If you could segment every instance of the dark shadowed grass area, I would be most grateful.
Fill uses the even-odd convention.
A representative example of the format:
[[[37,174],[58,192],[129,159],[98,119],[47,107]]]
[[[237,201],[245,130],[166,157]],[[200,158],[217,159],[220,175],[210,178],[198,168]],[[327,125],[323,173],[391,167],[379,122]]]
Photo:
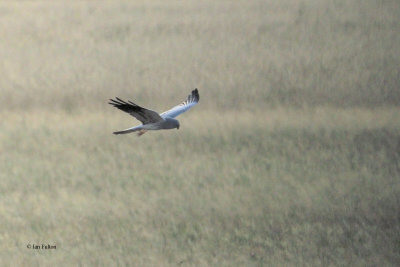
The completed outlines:
[[[273,120],[250,127],[253,122],[260,122],[259,114],[246,113],[224,121],[226,114],[210,117],[207,112],[192,112],[186,117],[193,123],[180,130],[161,133],[149,133],[140,138],[133,136],[111,136],[111,130],[126,120],[114,121],[114,114],[84,116],[63,114],[41,117],[39,113],[15,118],[12,123],[3,123],[2,144],[1,169],[8,170],[0,175],[2,198],[0,208],[4,215],[2,226],[7,234],[3,236],[3,242],[16,245],[3,246],[3,264],[12,261],[42,263],[57,262],[67,256],[67,264],[198,265],[354,265],[361,266],[371,264],[394,266],[399,262],[399,172],[399,152],[400,132],[398,124],[387,124],[378,117],[397,114],[398,110],[354,111],[342,112],[336,123],[325,119],[335,114],[335,109],[315,113],[271,111],[264,114]],[[25,250],[27,242],[53,242],[59,246],[56,252]],[[300,121],[308,121],[312,127],[308,127]],[[56,122],[61,118],[65,119],[61,125]]]

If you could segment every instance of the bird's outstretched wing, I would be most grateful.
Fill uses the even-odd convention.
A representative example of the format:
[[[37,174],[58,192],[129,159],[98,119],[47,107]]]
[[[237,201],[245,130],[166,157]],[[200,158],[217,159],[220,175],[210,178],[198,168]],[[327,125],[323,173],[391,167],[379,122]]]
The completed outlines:
[[[111,98],[109,104],[123,111],[128,113],[140,121],[144,124],[153,123],[160,121],[164,120],[163,119],[157,112],[141,107],[130,101],[126,102],[116,97],[116,100],[112,99]]]
[[[197,87],[195,90],[193,90],[186,100],[182,103],[176,106],[171,109],[160,114],[162,116],[161,117],[165,118],[166,117],[173,118],[188,110],[199,102],[199,98],[200,98]]]

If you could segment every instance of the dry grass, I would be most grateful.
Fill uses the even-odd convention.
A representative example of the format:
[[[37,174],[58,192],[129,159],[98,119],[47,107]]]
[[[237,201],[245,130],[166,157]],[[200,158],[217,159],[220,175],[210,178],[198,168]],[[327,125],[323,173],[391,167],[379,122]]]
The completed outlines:
[[[230,109],[235,105],[248,110],[249,101],[257,108],[285,104],[299,106],[315,106],[327,104],[337,106],[355,106],[398,105],[400,99],[399,86],[399,51],[400,37],[397,33],[399,6],[396,1],[385,1],[385,4],[372,1],[288,1],[259,1],[179,2],[96,2],[92,1],[71,3],[60,1],[50,2],[36,2],[0,3],[3,21],[0,31],[5,41],[0,43],[2,94],[3,109],[49,106],[72,110],[84,104],[104,109],[104,100],[116,94],[126,97],[132,97],[141,102],[151,98],[153,103],[175,103],[176,99],[193,86],[199,87],[206,96],[203,106]]]
[[[395,1],[232,1],[115,2],[109,1],[1,2],[0,77],[2,81],[0,135],[0,209],[2,216],[0,238],[0,265],[136,266],[397,266],[400,261],[400,176],[399,66],[400,61],[398,28],[400,5]],[[200,104],[180,118],[181,130],[148,133],[139,139],[135,135],[113,136],[112,132],[132,125],[132,119],[106,104],[108,97],[121,96],[162,112],[182,99],[195,87],[200,88]],[[57,244],[56,251],[26,249],[27,244]]]

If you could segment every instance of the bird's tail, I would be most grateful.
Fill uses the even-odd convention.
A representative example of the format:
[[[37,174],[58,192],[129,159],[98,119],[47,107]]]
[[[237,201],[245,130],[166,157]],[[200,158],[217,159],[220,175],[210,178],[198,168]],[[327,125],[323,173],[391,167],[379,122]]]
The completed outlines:
[[[139,131],[138,135],[140,136],[146,132],[147,131],[142,128],[142,125],[138,126],[137,126],[123,130],[114,132],[112,133],[117,135],[120,134],[125,134],[133,132]]]

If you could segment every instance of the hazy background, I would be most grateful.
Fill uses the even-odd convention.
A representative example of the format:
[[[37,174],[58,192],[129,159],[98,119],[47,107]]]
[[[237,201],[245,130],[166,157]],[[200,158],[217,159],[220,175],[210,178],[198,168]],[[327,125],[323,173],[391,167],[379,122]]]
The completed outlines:
[[[162,266],[399,266],[400,259],[400,3],[396,1],[362,1],[273,0],[261,1],[2,1],[0,7],[0,265]],[[117,96],[161,112],[181,102],[196,86],[200,93],[200,104],[180,117],[181,129],[148,133],[139,138],[135,135],[114,136],[111,132],[133,126],[138,121],[107,104],[108,99]],[[29,250],[27,244],[57,244],[57,250]]]

